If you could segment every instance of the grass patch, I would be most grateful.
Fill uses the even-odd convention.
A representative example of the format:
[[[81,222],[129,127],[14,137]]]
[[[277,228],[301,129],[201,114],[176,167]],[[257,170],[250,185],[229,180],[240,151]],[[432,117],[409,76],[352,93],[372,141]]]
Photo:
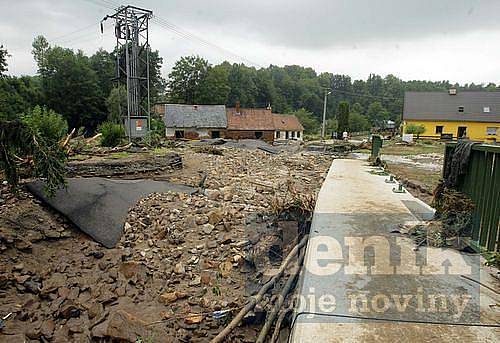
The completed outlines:
[[[81,154],[75,154],[77,155],[70,156],[69,159],[71,161],[81,161],[89,159],[90,157],[89,155]]]
[[[444,151],[445,147],[444,143],[437,141],[420,141],[413,145],[398,144],[391,142],[384,142],[381,152],[382,154],[395,155],[414,155],[434,153],[440,154],[444,155]]]
[[[153,153],[156,155],[164,155],[171,151],[171,149],[167,147],[161,147],[157,148],[154,148]]]
[[[119,159],[126,158],[130,157],[130,153],[126,152],[117,152],[109,155],[109,158],[114,159]]]
[[[387,162],[388,170],[393,174],[399,179],[406,179],[416,184],[419,184],[432,192],[438,184],[441,177],[441,170],[436,171],[424,170],[414,167],[410,165],[400,164],[396,164]]]

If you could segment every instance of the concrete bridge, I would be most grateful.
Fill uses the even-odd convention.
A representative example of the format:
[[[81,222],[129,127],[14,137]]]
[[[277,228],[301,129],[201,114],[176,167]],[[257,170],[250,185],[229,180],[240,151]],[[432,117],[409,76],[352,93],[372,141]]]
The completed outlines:
[[[387,183],[388,175],[382,175],[380,168],[370,167],[366,161],[342,159],[336,159],[333,163],[320,192],[316,206],[303,271],[299,285],[299,305],[295,313],[291,342],[464,342],[494,342],[500,340],[498,294],[482,286],[478,282],[498,288],[498,283],[482,267],[479,254],[467,254],[456,250],[416,246],[414,238],[405,233],[405,228],[433,217],[433,209],[407,192],[394,192],[398,184]]]

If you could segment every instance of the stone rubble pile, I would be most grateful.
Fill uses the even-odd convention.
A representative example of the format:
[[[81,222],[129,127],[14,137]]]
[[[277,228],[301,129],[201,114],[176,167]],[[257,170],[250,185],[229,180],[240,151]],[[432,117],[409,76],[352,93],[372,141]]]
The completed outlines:
[[[102,340],[172,342],[204,342],[218,333],[230,317],[244,305],[246,297],[255,293],[279,265],[287,247],[284,242],[292,244],[293,238],[286,238],[293,230],[298,231],[295,219],[279,218],[271,212],[270,201],[273,197],[286,197],[292,182],[294,192],[317,194],[332,158],[313,154],[287,154],[271,155],[264,152],[222,148],[223,155],[201,154],[182,148],[177,151],[185,161],[193,161],[201,167],[194,172],[180,170],[169,175],[169,181],[196,186],[205,175],[204,189],[192,195],[173,193],[155,193],[137,203],[129,212],[120,244],[115,249],[106,249],[83,235],[68,229],[68,224],[62,224],[26,194],[25,206],[37,207],[38,218],[49,217],[38,223],[42,237],[31,242],[29,246],[16,246],[16,242],[29,236],[21,227],[17,229],[16,238],[11,238],[14,230],[0,220],[0,246],[2,250],[0,276],[0,316],[13,311],[13,318],[5,321],[0,332],[0,340],[7,336],[10,342],[27,340],[58,342],[84,342]],[[246,319],[245,324],[233,333],[230,341],[253,342],[258,334],[258,322],[265,317],[265,307],[258,306]],[[63,239],[53,240],[54,231]],[[2,207],[1,218],[9,212]],[[10,206],[16,209],[16,201]]]

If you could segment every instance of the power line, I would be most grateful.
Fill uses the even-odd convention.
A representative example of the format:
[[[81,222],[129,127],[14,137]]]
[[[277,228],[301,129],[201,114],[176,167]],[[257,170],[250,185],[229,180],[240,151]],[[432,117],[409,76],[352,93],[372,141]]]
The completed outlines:
[[[258,63],[248,59],[229,50],[225,48],[206,40],[190,32],[183,29],[176,25],[169,22],[168,21],[157,16],[153,16],[153,21],[154,23],[183,37],[190,40],[196,41],[208,47],[217,49],[225,54],[234,58],[235,57],[238,59],[260,68],[265,68],[264,66]]]
[[[91,36],[83,37],[79,37],[81,38],[72,41],[71,40],[67,42],[63,43],[58,43],[61,45],[70,45],[86,43],[92,41],[96,42],[95,41],[95,36],[93,35]],[[111,36],[112,35],[111,31],[100,36],[101,39],[105,37]],[[83,38],[83,40],[81,39],[82,38]]]
[[[50,38],[50,41],[59,41],[63,38],[68,37],[80,32],[88,30],[88,29],[97,26],[99,23],[100,22],[96,22],[71,32],[55,37]]]
[[[83,39],[84,40],[88,40],[88,38],[97,38],[102,35],[99,34],[101,33],[96,32],[90,32],[74,37],[68,38],[63,40],[59,40],[53,41],[56,45],[63,45],[71,43],[77,42]]]
[[[227,49],[209,41],[186,30],[172,23],[167,20],[153,14],[152,22],[159,26],[172,32],[188,40],[195,41],[205,46],[210,48],[214,48],[222,52],[227,55],[237,59],[243,61],[260,68],[266,68],[260,64],[242,56],[235,53]],[[119,4],[109,0],[87,0],[97,5],[97,1],[101,1],[100,5],[109,9],[115,9],[119,7]]]

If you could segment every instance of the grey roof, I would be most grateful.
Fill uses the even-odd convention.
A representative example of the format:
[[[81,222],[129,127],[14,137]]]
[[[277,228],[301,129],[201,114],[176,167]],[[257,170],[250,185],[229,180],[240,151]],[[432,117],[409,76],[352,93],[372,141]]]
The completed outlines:
[[[447,92],[406,92],[404,103],[403,120],[418,120],[449,121],[464,121],[487,122],[500,122],[500,92],[468,91],[463,91],[457,90],[457,95],[451,95]],[[464,112],[459,112],[459,106],[464,106]],[[489,112],[484,111],[485,107],[489,107]]]
[[[164,120],[166,127],[183,128],[227,128],[227,118],[225,105],[192,105],[170,104],[165,104],[165,109]]]

